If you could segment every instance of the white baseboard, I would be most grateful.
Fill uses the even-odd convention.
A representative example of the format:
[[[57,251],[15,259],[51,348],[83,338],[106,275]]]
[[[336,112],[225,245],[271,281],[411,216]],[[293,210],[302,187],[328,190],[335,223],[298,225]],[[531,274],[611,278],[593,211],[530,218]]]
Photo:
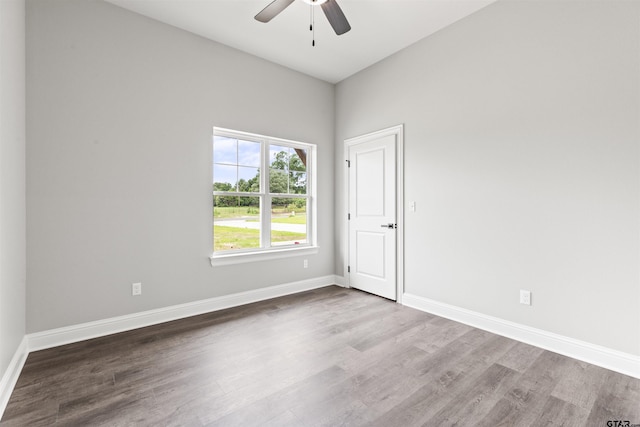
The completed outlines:
[[[3,415],[11,395],[14,389],[20,374],[25,363],[29,352],[28,349],[28,341],[26,335],[22,340],[10,362],[0,381],[0,419]]]
[[[446,318],[510,338],[560,354],[612,370],[636,378],[640,378],[640,356],[633,355],[575,339],[490,316],[462,308],[406,293],[402,296],[404,305]]]
[[[29,351],[35,351],[103,336],[184,318],[287,295],[336,284],[337,280],[334,275],[330,275],[312,279],[264,288],[187,303],[111,318],[35,333],[27,335]]]

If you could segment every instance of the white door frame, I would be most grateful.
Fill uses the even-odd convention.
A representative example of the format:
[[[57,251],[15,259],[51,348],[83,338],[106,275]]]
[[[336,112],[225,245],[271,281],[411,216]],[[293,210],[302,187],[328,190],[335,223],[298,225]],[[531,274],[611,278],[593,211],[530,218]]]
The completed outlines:
[[[403,168],[404,158],[403,154],[404,136],[404,124],[395,126],[344,140],[344,157],[345,161],[344,170],[344,195],[345,211],[344,218],[345,254],[343,276],[345,279],[345,285],[350,288],[350,278],[347,269],[349,262],[350,247],[349,236],[349,222],[347,215],[349,208],[349,173],[347,161],[349,157],[349,148],[355,145],[391,135],[396,135],[396,219],[397,223],[396,242],[396,302],[402,304],[402,298],[404,291],[404,175]]]

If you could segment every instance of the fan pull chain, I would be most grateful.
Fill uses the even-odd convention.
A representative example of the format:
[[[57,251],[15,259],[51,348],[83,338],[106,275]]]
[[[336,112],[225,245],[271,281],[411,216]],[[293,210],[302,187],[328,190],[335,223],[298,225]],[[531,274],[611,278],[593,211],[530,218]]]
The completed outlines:
[[[311,22],[312,38],[312,46],[315,47],[315,10],[312,4],[311,7],[311,18],[312,24]]]

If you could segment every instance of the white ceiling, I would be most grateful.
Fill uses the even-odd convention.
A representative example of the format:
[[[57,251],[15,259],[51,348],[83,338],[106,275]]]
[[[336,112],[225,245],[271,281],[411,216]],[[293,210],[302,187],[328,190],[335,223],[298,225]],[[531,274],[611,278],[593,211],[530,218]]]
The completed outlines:
[[[326,81],[336,83],[431,34],[492,3],[497,0],[337,0],[352,27],[348,33],[338,36],[334,33],[320,8],[316,5],[315,14],[316,28],[315,34],[316,46],[312,47],[312,36],[309,30],[310,16],[310,6],[301,0],[296,1],[266,25],[255,20],[254,16],[273,0],[106,0],[111,3],[160,21]]]

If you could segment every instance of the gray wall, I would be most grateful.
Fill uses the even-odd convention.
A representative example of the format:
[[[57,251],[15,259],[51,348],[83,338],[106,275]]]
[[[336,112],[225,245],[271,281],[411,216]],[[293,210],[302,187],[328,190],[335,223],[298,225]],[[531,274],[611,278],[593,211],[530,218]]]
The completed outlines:
[[[336,91],[337,162],[342,163],[344,139],[401,123],[405,123],[405,290],[409,293],[636,355],[640,354],[640,282],[639,278],[640,196],[639,146],[640,142],[640,2],[601,1],[505,2],[494,4],[338,84]],[[341,221],[337,221],[337,271],[343,272],[345,232]],[[532,307],[518,304],[519,289],[532,290]],[[345,217],[344,202],[338,198],[336,219]],[[340,167],[335,189],[343,189],[343,175]],[[407,207],[414,200],[418,210],[413,214]]]
[[[334,274],[333,198],[334,120],[334,86],[100,1],[74,0],[28,0],[27,5],[27,275],[27,332],[34,332],[228,294]],[[211,142],[213,125],[318,144],[319,254],[309,257],[309,269],[303,269],[302,258],[211,268],[208,258],[212,250]],[[131,282],[143,282],[143,296],[131,297]]]
[[[0,3],[0,378],[4,375],[11,360],[25,334],[25,41],[25,0],[2,1]]]
[[[636,2],[498,2],[339,84],[335,87],[102,2],[78,0],[27,1],[27,240],[28,278],[27,332],[33,332],[344,271],[342,140],[399,123],[405,123],[405,200],[417,202],[417,213],[406,211],[405,272],[406,292],[634,354],[640,354],[640,222],[639,120],[640,116],[640,5]],[[211,249],[211,127],[215,125],[319,144],[319,255],[311,257],[308,271],[296,259],[212,269],[208,261]],[[533,307],[518,305],[519,288],[533,291]],[[143,281],[143,296],[130,297],[131,282]]]

